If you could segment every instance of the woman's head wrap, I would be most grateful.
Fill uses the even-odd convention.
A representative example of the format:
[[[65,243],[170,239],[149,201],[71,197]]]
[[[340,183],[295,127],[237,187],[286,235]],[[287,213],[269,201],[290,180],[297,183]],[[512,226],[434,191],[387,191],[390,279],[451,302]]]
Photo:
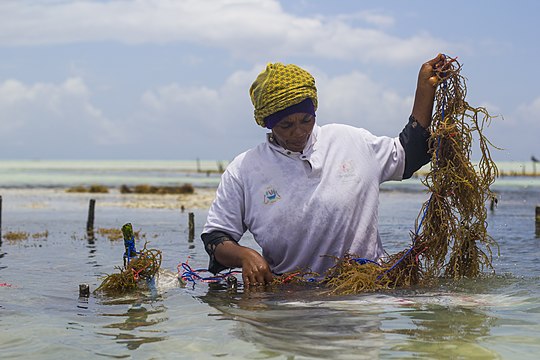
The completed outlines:
[[[282,110],[276,112],[264,118],[264,123],[267,129],[271,129],[280,122],[283,118],[293,114],[300,113],[310,114],[314,117],[316,116],[315,109],[313,102],[311,98],[307,98],[297,104],[292,105]]]
[[[269,63],[264,71],[257,76],[250,89],[250,97],[255,109],[254,114],[256,122],[262,127],[266,126],[265,119],[269,116],[291,106],[296,105],[308,98],[312,99],[314,110],[317,110],[317,92],[313,76],[308,72],[293,64],[285,65],[281,63]]]

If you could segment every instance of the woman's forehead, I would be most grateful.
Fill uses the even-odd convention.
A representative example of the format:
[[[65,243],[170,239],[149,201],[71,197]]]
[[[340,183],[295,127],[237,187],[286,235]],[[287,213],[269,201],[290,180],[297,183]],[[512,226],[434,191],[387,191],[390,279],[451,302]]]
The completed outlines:
[[[284,117],[280,122],[283,121],[295,121],[304,120],[304,119],[309,117],[313,117],[313,115],[306,113],[294,113]]]

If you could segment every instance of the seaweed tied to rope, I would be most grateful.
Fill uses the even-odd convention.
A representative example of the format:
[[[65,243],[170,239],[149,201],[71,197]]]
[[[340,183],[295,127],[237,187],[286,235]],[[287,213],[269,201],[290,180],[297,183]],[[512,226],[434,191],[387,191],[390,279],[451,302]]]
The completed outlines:
[[[498,170],[490,154],[491,144],[484,134],[484,127],[489,124],[492,118],[484,107],[473,107],[465,100],[467,91],[465,79],[460,73],[462,65],[455,59],[451,59],[448,68],[436,73],[439,84],[436,93],[435,102],[436,106],[431,125],[430,149],[432,156],[430,170],[423,182],[431,193],[431,198],[422,206],[426,213],[422,223],[422,230],[416,241],[416,247],[426,248],[421,257],[425,273],[428,278],[443,276],[452,278],[475,277],[481,274],[482,269],[491,268],[492,250],[497,244],[487,231],[487,214],[486,201],[496,198],[490,188],[498,174]],[[473,138],[478,142],[479,154],[479,162],[475,166],[471,160]]]
[[[131,258],[129,262],[123,267],[116,267],[120,272],[107,275],[95,292],[100,293],[100,292],[110,296],[134,291],[146,287],[146,281],[152,279],[158,272],[161,266],[162,254],[160,250],[154,249],[147,249],[147,242],[142,249],[138,252],[136,257]]]
[[[491,268],[492,248],[498,246],[487,230],[487,214],[486,201],[496,199],[490,188],[499,172],[490,154],[490,148],[494,147],[484,135],[484,126],[488,126],[492,118],[484,107],[471,107],[465,99],[467,90],[465,79],[461,74],[461,64],[455,59],[447,58],[447,64],[441,69],[436,69],[437,84],[434,113],[430,128],[429,150],[431,154],[431,169],[423,181],[432,196],[424,203],[417,219],[411,247],[378,262],[355,258],[352,254],[336,260],[335,265],[327,273],[323,281],[337,294],[348,294],[405,287],[428,282],[441,277],[456,279],[479,276],[483,269]],[[473,140],[478,142],[480,161],[475,165],[471,160]]]

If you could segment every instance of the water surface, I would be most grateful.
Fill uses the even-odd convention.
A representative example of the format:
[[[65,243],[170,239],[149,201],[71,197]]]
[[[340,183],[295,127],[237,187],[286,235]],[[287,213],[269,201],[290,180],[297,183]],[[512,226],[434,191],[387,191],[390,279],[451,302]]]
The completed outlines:
[[[500,245],[500,255],[493,258],[494,271],[479,279],[440,284],[436,287],[347,296],[328,296],[322,289],[286,287],[265,292],[231,292],[222,287],[199,282],[193,287],[167,286],[123,297],[109,298],[93,295],[88,298],[79,298],[78,285],[87,282],[93,290],[100,284],[102,275],[113,272],[122,263],[123,243],[100,237],[89,239],[85,232],[89,194],[67,194],[63,190],[35,186],[31,189],[14,187],[0,188],[0,194],[3,198],[2,231],[23,231],[33,234],[48,231],[48,236],[19,241],[3,241],[0,247],[0,350],[3,359],[114,358],[159,359],[369,359],[377,358],[390,359],[422,358],[537,359],[540,349],[540,238],[535,236],[535,208],[540,202],[540,185],[533,179],[527,185],[508,179],[493,186],[500,198],[497,208],[488,214],[489,231]],[[174,275],[180,262],[188,261],[195,268],[206,266],[207,256],[199,240],[189,241],[187,212],[195,212],[196,234],[200,233],[207,213],[206,209],[127,208],[119,205],[121,194],[101,194],[96,206],[95,228],[118,228],[128,220],[143,234],[151,247],[162,250],[164,258],[162,267]],[[415,219],[427,196],[418,182],[385,185],[381,194],[380,223],[381,235],[387,250],[392,253],[408,246]],[[254,245],[249,233],[242,241]]]

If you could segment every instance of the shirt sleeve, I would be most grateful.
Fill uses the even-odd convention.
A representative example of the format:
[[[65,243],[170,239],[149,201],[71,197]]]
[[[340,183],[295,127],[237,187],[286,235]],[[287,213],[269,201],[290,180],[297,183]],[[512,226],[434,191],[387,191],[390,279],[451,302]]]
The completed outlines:
[[[376,163],[379,170],[379,183],[391,180],[401,180],[402,178],[405,164],[405,154],[403,146],[400,143],[398,138],[393,138],[386,136],[375,136],[366,130],[362,129],[364,132],[364,138],[370,148],[373,158]]]
[[[216,196],[210,208],[204,228],[201,237],[209,257],[209,261],[208,270],[215,274],[227,268],[221,264],[215,259],[214,252],[217,246],[225,241],[233,241],[238,242],[246,230],[246,227],[243,220],[245,212],[244,197],[244,191],[240,181],[235,177],[231,169],[235,166],[232,163],[223,174],[220,183],[216,192]]]
[[[408,122],[405,127],[399,135],[400,142],[405,152],[405,167],[403,173],[403,179],[408,179],[419,169],[430,161],[431,157],[429,150],[429,145],[428,141],[430,137],[429,131],[421,126],[411,114]]]
[[[220,183],[216,192],[216,196],[209,210],[206,223],[203,229],[203,234],[218,231],[228,234],[234,240],[238,242],[247,229],[244,221],[245,211],[244,190],[241,183],[228,168],[223,174]]]

